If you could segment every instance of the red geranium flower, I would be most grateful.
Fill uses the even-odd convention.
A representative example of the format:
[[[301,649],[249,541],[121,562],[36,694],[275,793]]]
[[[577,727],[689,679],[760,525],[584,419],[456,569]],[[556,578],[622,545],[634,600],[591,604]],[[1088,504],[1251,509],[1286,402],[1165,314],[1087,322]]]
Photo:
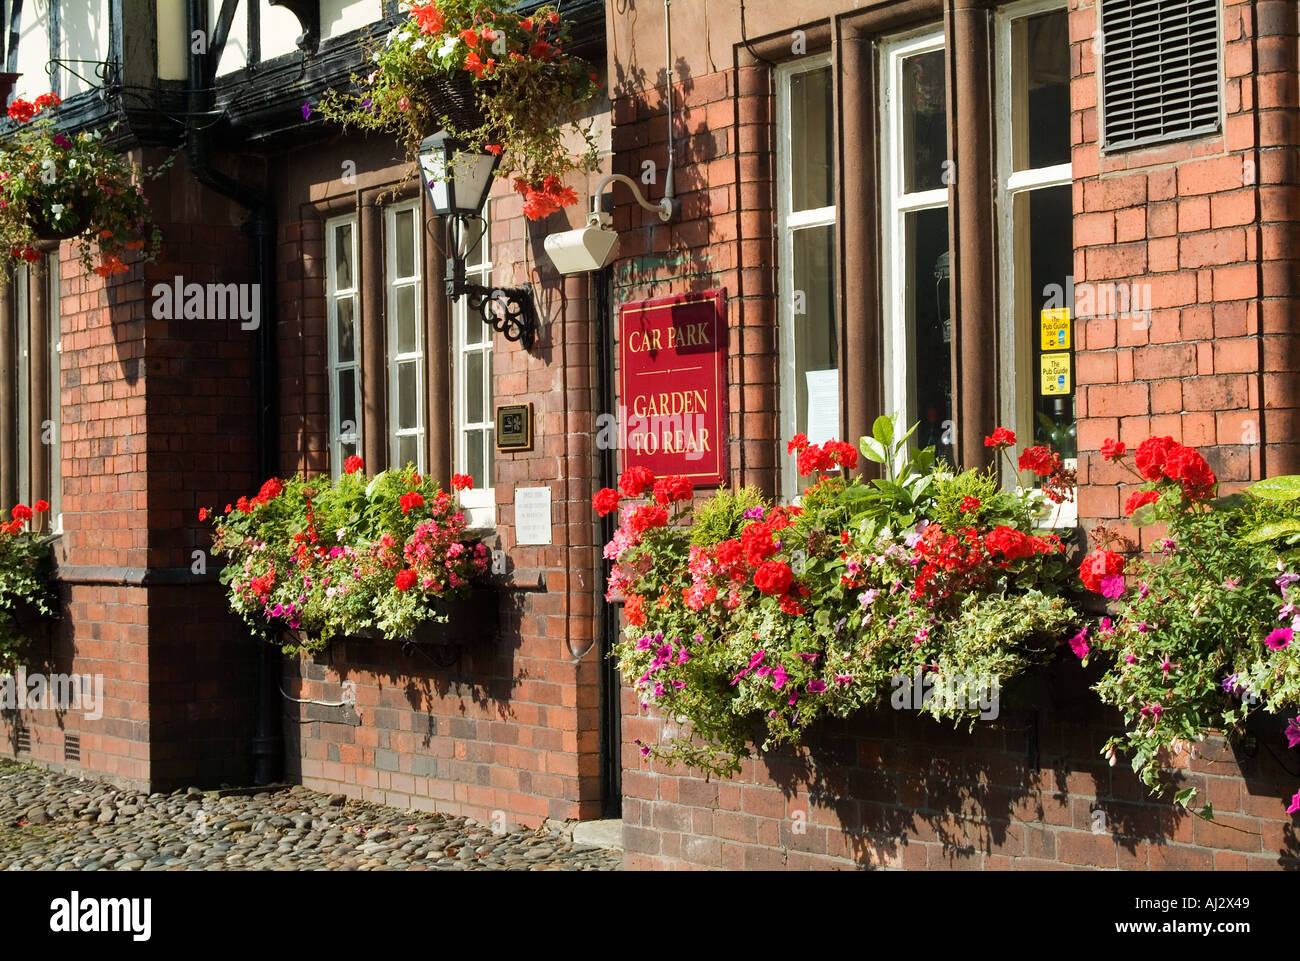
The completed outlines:
[[[460,474],[453,474],[451,480],[451,485],[455,491],[459,491],[473,488],[473,479],[470,475]]]
[[[410,491],[400,497],[399,500],[403,515],[408,514],[410,510],[414,507],[424,506],[425,502],[422,494],[416,491]]]
[[[793,581],[793,575],[789,566],[784,561],[767,561],[760,565],[754,575],[754,584],[762,592],[769,595],[776,596],[786,594]]]
[[[8,114],[11,119],[19,123],[25,123],[31,120],[39,110],[31,103],[20,98],[16,98],[8,107]]]
[[[1180,446],[1170,436],[1149,438],[1140,444],[1135,453],[1135,465],[1140,476],[1149,481],[1156,481],[1162,479],[1166,457],[1171,451]]]
[[[1101,453],[1104,459],[1109,461],[1116,462],[1120,460],[1126,452],[1126,445],[1122,442],[1108,438],[1103,441],[1101,448]]]
[[[410,569],[404,569],[399,571],[395,578],[395,586],[398,591],[405,592],[415,585],[418,579],[416,572]]]
[[[650,470],[642,466],[634,466],[625,471],[622,475],[618,485],[625,495],[629,497],[638,497],[655,482],[655,476]]]
[[[1159,498],[1159,491],[1142,491],[1134,492],[1126,501],[1123,509],[1126,516],[1131,516],[1142,506],[1156,502]]]
[[[603,517],[617,509],[621,496],[618,491],[610,488],[603,488],[593,496],[592,503],[598,515]]]
[[[1000,449],[1008,448],[1016,445],[1016,437],[1013,432],[1003,427],[997,427],[990,436],[986,436],[984,440],[985,446]]]
[[[680,475],[668,475],[656,481],[653,487],[653,495],[656,501],[664,505],[677,501],[691,501],[694,491],[693,482],[687,477]]]
[[[1087,555],[1081,562],[1079,572],[1081,581],[1089,591],[1100,594],[1102,580],[1107,577],[1123,574],[1126,560],[1118,553],[1107,549]]]
[[[14,506],[11,512],[13,519],[17,521],[27,521],[31,519],[33,515],[32,509],[26,505],[19,503]]]
[[[978,498],[971,496],[965,496],[959,506],[959,511],[963,513],[973,513],[979,510],[981,502]]]
[[[761,521],[749,524],[742,533],[741,544],[746,562],[752,566],[757,566],[777,552],[778,548],[773,539],[770,525]]]
[[[1200,453],[1189,447],[1179,445],[1167,453],[1164,468],[1165,475],[1181,484],[1186,495],[1191,498],[1197,499],[1209,496],[1217,480],[1215,474]]]
[[[207,520],[208,513],[207,508],[201,507],[198,512],[198,518],[201,523]]]
[[[1036,554],[1036,540],[1016,529],[1000,525],[984,537],[985,546],[990,554],[1000,554],[1009,560],[1027,558]]]
[[[802,451],[810,444],[807,436],[801,432],[795,434],[793,438],[787,443],[787,453],[792,454],[798,451]]]
[[[33,510],[37,513],[42,513],[47,511],[50,509],[50,505],[45,499],[38,499],[33,506]]]
[[[345,474],[352,474],[364,469],[364,464],[363,459],[359,456],[353,455],[346,458],[344,465],[344,470]]]
[[[650,528],[664,527],[668,520],[668,512],[663,506],[648,504],[636,508],[632,513],[628,522],[629,527],[635,532],[639,534]]]
[[[1018,465],[1019,470],[1032,470],[1037,476],[1047,476],[1053,473],[1060,464],[1060,456],[1052,452],[1046,447],[1041,445],[1028,448],[1019,456]]]

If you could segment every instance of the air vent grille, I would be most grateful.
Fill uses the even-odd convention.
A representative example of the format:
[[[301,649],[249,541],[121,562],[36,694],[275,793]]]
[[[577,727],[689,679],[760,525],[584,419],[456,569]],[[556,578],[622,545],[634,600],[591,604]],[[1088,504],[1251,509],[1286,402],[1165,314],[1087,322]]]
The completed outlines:
[[[1101,44],[1104,147],[1110,151],[1215,132],[1220,129],[1220,68],[1218,0],[1102,0]]]

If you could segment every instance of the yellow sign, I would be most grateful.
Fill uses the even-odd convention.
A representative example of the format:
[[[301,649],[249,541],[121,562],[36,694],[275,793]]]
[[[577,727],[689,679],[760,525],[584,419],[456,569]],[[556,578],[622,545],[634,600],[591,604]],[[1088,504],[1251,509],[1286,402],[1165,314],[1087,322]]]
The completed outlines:
[[[1071,345],[1070,338],[1070,313],[1069,308],[1049,308],[1041,310],[1040,317],[1041,350],[1045,351],[1069,349]]]
[[[1044,354],[1040,356],[1041,364],[1041,392],[1042,396],[1067,395],[1071,393],[1070,358],[1068,354]]]

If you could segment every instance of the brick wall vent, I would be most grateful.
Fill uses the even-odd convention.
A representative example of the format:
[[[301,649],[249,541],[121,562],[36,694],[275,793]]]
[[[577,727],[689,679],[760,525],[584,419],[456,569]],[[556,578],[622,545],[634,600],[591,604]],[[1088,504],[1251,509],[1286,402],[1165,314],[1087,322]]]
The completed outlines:
[[[65,761],[80,762],[80,742],[79,735],[65,732],[64,737],[63,748]]]
[[[30,730],[24,726],[17,726],[14,732],[14,741],[15,753],[30,753],[31,747],[31,737]]]
[[[1218,0],[1103,0],[1101,33],[1104,149],[1115,150],[1215,132],[1220,129],[1220,64]]]

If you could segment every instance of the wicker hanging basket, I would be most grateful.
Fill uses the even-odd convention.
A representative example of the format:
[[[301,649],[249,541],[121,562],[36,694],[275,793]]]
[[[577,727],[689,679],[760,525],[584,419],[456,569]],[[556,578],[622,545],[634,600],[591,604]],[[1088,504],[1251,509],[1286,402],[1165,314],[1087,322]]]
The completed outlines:
[[[480,103],[480,93],[485,84],[476,83],[468,71],[457,71],[451,74],[439,73],[430,75],[421,82],[417,99],[422,120],[427,128],[425,136],[449,125],[460,130],[476,129],[484,124],[486,118]]]
[[[86,196],[78,195],[67,202],[62,216],[56,223],[49,208],[45,205],[29,205],[27,212],[27,219],[38,238],[43,241],[59,241],[76,236],[84,232],[88,226],[90,201]]]

